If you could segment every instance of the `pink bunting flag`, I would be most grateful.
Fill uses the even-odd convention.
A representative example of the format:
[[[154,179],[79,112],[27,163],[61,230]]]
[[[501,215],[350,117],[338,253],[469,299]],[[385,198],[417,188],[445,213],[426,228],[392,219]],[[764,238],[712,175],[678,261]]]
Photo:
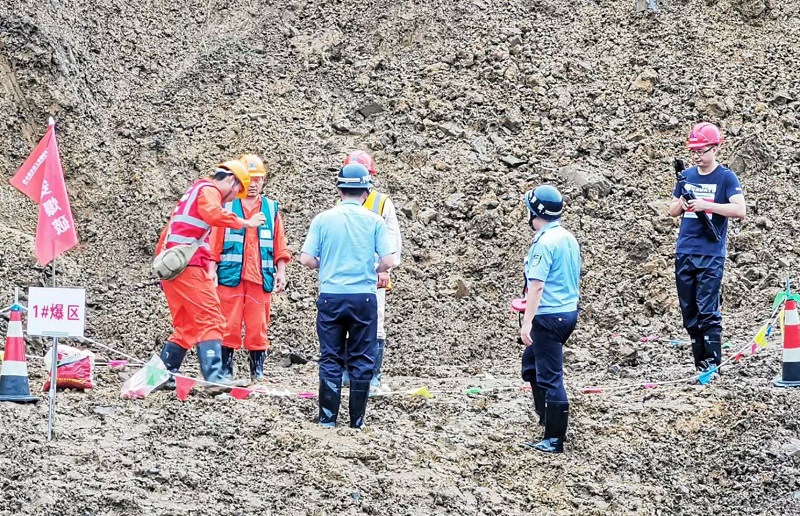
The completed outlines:
[[[587,387],[582,390],[583,393],[588,393],[586,394],[593,393],[600,393],[604,392],[602,388],[598,387]]]
[[[315,398],[317,394],[310,392],[301,392],[297,393],[297,396],[304,399],[308,399]]]
[[[751,354],[755,354],[757,351],[757,344],[754,342],[751,346],[750,352]]]
[[[652,389],[657,387],[659,386],[655,383],[647,383],[643,384],[643,386],[644,389]]]
[[[178,399],[184,402],[188,397],[189,393],[197,382],[193,379],[186,377],[179,376],[175,376],[176,388],[175,392]]]
[[[657,339],[657,336],[655,335],[650,335],[648,336],[640,338],[641,342],[649,342],[653,341]]]
[[[252,392],[251,390],[246,388],[240,387],[235,387],[231,389],[230,394],[233,398],[240,400],[246,399]]]
[[[523,385],[519,387],[519,390],[522,391],[530,391],[531,389],[531,388],[530,384],[526,384],[528,385]]]

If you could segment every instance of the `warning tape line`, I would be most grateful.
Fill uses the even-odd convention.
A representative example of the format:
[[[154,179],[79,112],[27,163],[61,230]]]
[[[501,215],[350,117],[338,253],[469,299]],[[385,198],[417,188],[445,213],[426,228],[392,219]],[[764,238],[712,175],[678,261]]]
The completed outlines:
[[[114,348],[107,346],[87,337],[75,339],[76,340],[90,344],[127,358],[143,367],[153,367],[148,365],[147,362],[127,354]],[[209,381],[202,379],[198,379],[190,376],[163,370],[173,377],[186,379],[194,382],[198,385],[203,387],[214,386],[229,389],[237,388],[226,384]],[[264,389],[257,388],[237,387],[240,389],[245,389],[254,393],[265,394],[277,396],[290,396],[295,395],[301,397],[308,397],[306,393],[297,393],[288,391],[284,392],[279,391],[269,392]],[[159,367],[158,371],[163,371]]]
[[[94,365],[104,367],[102,366],[107,366],[113,368],[119,368],[124,367],[128,365],[128,361],[123,361],[121,360],[117,361],[111,360],[113,361],[101,362],[95,361]],[[26,359],[30,360],[45,361],[46,357],[35,355],[25,354]],[[59,368],[63,365],[67,365],[83,359],[79,359],[71,362],[67,362],[59,361],[57,365]],[[0,351],[0,359],[3,359],[5,354],[5,348]]]
[[[585,394],[594,394],[608,392],[624,392],[639,389],[647,389],[696,381],[705,376],[709,377],[723,366],[742,357],[743,352],[749,348],[752,350],[751,355],[757,351],[756,340],[760,332],[765,328],[762,324],[753,339],[723,360],[720,364],[710,371],[701,372],[690,376],[673,380],[651,381],[641,382],[625,385],[603,386],[586,386],[579,391]],[[503,392],[531,390],[529,385],[522,385],[513,387],[496,387],[486,388],[476,387],[456,390],[438,389],[430,390],[425,387],[407,390],[394,390],[383,392],[378,392],[371,394],[372,398],[405,395],[418,395],[428,397],[432,397],[436,395],[476,395]],[[186,375],[166,371],[171,377],[186,379],[197,385],[206,387],[211,386],[221,387],[227,390],[234,389],[262,395],[284,397],[294,396],[306,399],[316,397],[316,393],[308,392],[281,391],[262,387],[233,387],[229,385],[200,379]],[[73,340],[97,347],[126,358],[137,365],[144,367],[151,367],[143,360],[101,343],[87,337],[78,337]],[[766,326],[769,333],[778,318],[783,305],[776,306]],[[43,358],[27,355],[28,358]]]
[[[86,337],[78,337],[74,339],[81,343],[85,342],[117,354],[126,358],[131,361],[144,366],[146,362],[120,351],[105,345]]]
[[[396,390],[384,392],[376,392],[369,397],[373,398],[406,395],[414,395],[426,397],[432,397],[436,395],[458,394],[463,395],[479,395],[502,392],[516,391],[520,392],[530,390],[530,386],[525,385],[510,387],[495,387],[487,388],[477,387],[455,390],[430,390],[425,387],[403,390]],[[277,397],[298,397],[304,399],[316,398],[317,394],[313,392],[300,392],[285,390],[270,389],[261,386],[257,387],[235,387],[239,392],[246,391],[256,394]],[[143,367],[152,367],[142,360],[86,337],[74,339],[80,342],[95,346],[127,358],[131,361]],[[229,385],[199,379],[186,375],[168,372],[172,376],[189,380],[201,386],[216,386],[231,389]],[[162,371],[159,367],[158,371]]]

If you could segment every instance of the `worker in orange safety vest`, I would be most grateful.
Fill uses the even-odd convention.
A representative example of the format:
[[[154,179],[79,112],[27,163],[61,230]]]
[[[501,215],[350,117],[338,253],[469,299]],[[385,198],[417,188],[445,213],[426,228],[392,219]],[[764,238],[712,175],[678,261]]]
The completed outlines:
[[[161,359],[169,372],[178,372],[188,350],[196,345],[202,375],[208,381],[218,385],[212,390],[219,390],[220,386],[235,386],[240,384],[223,377],[221,355],[224,319],[213,275],[213,264],[209,240],[211,227],[224,227],[234,229],[257,227],[264,223],[264,216],[260,212],[247,219],[235,215],[223,209],[223,203],[246,195],[250,180],[246,167],[237,159],[218,164],[213,177],[196,181],[181,198],[161,236],[155,251],[158,255],[162,249],[202,241],[185,270],[173,279],[161,283],[171,313],[174,331],[165,343],[161,353]],[[174,378],[170,379],[165,387],[174,389]]]
[[[386,302],[387,292],[392,289],[392,283],[390,277],[390,270],[378,274],[377,293],[378,314],[377,325],[377,356],[369,391],[373,394],[379,394],[391,391],[383,381],[382,368],[387,340],[387,335],[385,326]],[[402,239],[395,207],[390,197],[371,187],[368,197],[362,205],[367,209],[382,217],[386,223],[390,239],[395,249],[392,259],[392,268],[398,267],[401,263]],[[344,164],[359,163],[367,168],[372,179],[376,174],[376,165],[371,155],[364,151],[357,150],[350,153],[346,158]],[[343,385],[349,385],[349,376],[345,370],[343,377]],[[379,261],[376,256],[376,268]]]
[[[252,383],[262,381],[265,356],[269,346],[268,334],[270,318],[271,294],[283,291],[286,285],[286,265],[292,259],[277,202],[261,194],[267,172],[263,162],[257,155],[248,154],[239,159],[247,167],[251,180],[246,197],[228,202],[224,207],[239,217],[249,217],[259,213],[264,214],[265,222],[258,227],[238,230],[229,228],[213,228],[211,238],[212,257],[217,263],[218,292],[223,312],[227,317],[223,338],[222,357],[223,374],[231,379],[234,375],[234,352],[243,346],[249,353],[250,377]],[[244,323],[244,340],[241,334]]]

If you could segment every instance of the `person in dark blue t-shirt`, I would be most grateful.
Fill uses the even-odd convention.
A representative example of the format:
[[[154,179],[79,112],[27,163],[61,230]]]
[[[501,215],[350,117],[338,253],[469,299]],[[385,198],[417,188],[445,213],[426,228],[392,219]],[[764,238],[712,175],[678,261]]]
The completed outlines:
[[[715,125],[708,123],[699,123],[693,128],[686,144],[696,165],[684,171],[686,182],[675,186],[669,214],[674,217],[683,215],[676,247],[676,262],[675,266],[676,284],[684,326],[690,336],[695,365],[699,371],[716,370],[721,362],[721,346],[722,320],[719,301],[726,251],[728,218],[744,219],[746,214],[746,203],[739,180],[734,172],[718,163],[716,159],[722,140],[721,133]],[[719,242],[715,240],[698,217],[709,217],[720,236]],[[694,192],[695,199],[687,200],[683,197],[685,190]]]

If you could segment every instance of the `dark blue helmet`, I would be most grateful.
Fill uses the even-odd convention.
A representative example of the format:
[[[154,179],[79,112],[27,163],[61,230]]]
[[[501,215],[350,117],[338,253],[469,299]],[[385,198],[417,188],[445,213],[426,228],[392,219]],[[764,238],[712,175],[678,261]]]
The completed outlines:
[[[531,214],[532,218],[537,217],[549,221],[557,220],[562,215],[564,203],[561,193],[554,187],[550,185],[542,185],[526,193],[524,198],[527,207]]]
[[[337,180],[337,188],[342,189],[368,189],[372,188],[371,177],[368,169],[363,165],[359,163],[350,163],[340,168]]]

